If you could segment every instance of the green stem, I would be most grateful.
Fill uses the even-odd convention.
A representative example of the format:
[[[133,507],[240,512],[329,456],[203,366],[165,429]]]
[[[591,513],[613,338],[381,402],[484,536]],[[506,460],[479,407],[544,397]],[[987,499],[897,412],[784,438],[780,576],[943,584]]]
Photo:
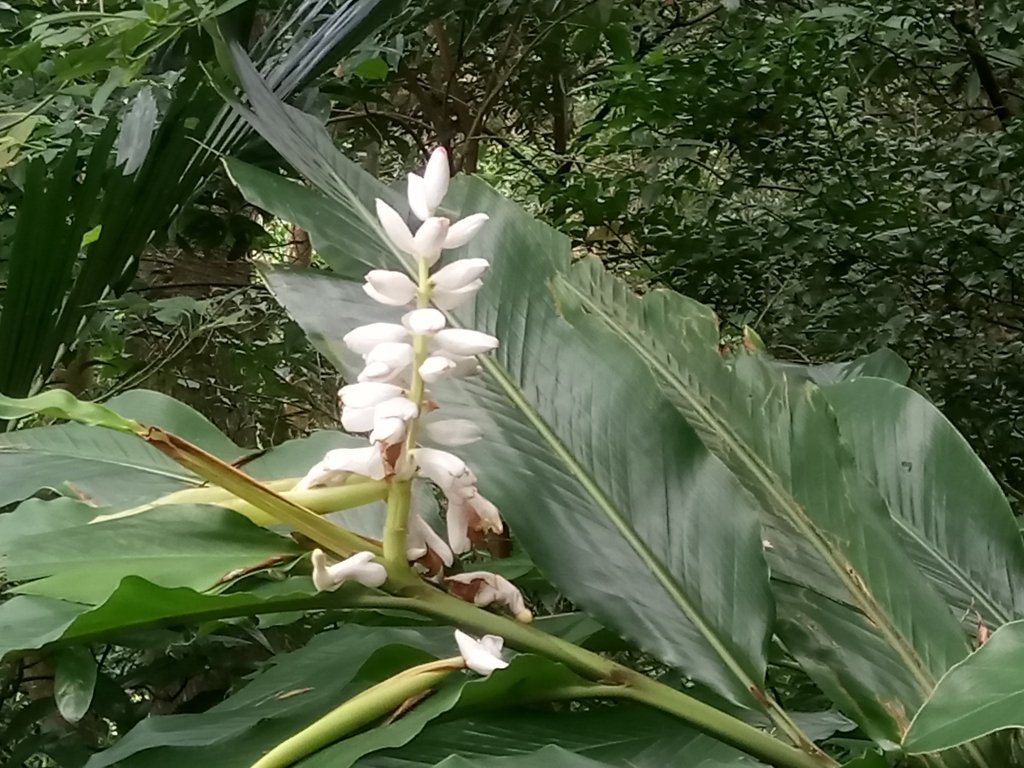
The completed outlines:
[[[352,732],[365,726],[395,710],[409,699],[432,689],[453,671],[463,667],[462,658],[454,657],[408,669],[364,691],[348,700],[316,722],[279,744],[255,763],[250,768],[285,768]]]
[[[411,574],[406,554],[407,550],[407,533],[411,504],[411,480],[393,480],[390,485],[383,542],[384,560],[390,576],[406,573]]]
[[[755,757],[779,768],[821,768],[838,765],[833,759],[817,750],[812,754],[794,747],[752,726],[682,692],[651,679],[618,663],[530,626],[487,612],[440,591],[421,584],[407,587],[403,594],[416,597],[416,610],[480,632],[500,635],[512,646],[539,654],[561,662],[581,675],[603,685],[609,694],[643,703],[680,718],[722,741],[732,745]]]

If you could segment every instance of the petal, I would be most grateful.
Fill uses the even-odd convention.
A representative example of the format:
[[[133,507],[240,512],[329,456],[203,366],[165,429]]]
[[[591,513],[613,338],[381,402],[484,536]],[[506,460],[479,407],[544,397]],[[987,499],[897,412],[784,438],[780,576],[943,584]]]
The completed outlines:
[[[463,246],[472,239],[489,219],[488,215],[484,213],[477,213],[466,217],[452,224],[448,231],[443,248],[452,249]]]
[[[429,448],[419,448],[415,450],[414,458],[420,474],[435,483],[448,496],[456,496],[463,487],[476,485],[476,477],[462,459],[455,455],[445,451]]]
[[[369,436],[370,442],[374,444],[382,443],[386,445],[395,445],[404,440],[408,430],[408,423],[402,419],[394,418],[375,419],[373,429]]]
[[[408,528],[407,547],[419,550],[430,550],[437,554],[445,566],[451,566],[454,561],[454,555],[447,544],[421,516],[414,512],[410,514]]]
[[[402,317],[402,325],[414,334],[423,335],[432,335],[444,328],[446,324],[446,320],[443,314],[435,308],[422,308],[411,311]]]
[[[346,385],[339,390],[339,398],[344,407],[362,408],[376,405],[386,400],[402,396],[404,391],[396,385],[371,382]]]
[[[393,342],[385,342],[377,345],[366,355],[366,363],[382,362],[394,367],[406,367],[411,365],[414,357],[413,347],[409,343]]]
[[[364,356],[377,344],[385,342],[398,342],[405,341],[408,337],[409,333],[407,329],[401,325],[390,323],[373,323],[366,325],[360,326],[345,334],[343,341],[350,350]]]
[[[427,204],[423,177],[410,173],[408,177],[407,192],[407,197],[410,209],[416,217],[422,221],[430,217],[433,211]]]
[[[392,244],[400,251],[404,253],[413,253],[414,249],[413,235],[402,216],[395,210],[380,199],[376,199],[376,212],[381,225]]]
[[[371,406],[359,408],[347,406],[342,409],[341,422],[343,429],[348,432],[367,432],[374,428],[374,420],[375,408]]]
[[[421,377],[426,383],[433,383],[444,378],[453,372],[457,366],[453,360],[443,356],[430,356],[421,364],[418,370]]]
[[[430,267],[438,260],[449,229],[449,220],[445,218],[432,216],[424,221],[417,231],[414,237],[414,252],[417,257],[425,260]]]
[[[405,274],[400,272],[384,270],[371,270],[366,275],[366,283],[363,288],[370,296],[379,302],[395,306],[400,306],[409,303],[415,299],[417,294],[417,285]]]
[[[480,280],[476,280],[463,288],[455,290],[434,289],[431,296],[431,300],[439,309],[446,310],[454,309],[466,303],[474,297],[484,283]]]
[[[347,472],[366,476],[378,480],[383,479],[385,474],[383,460],[379,450],[372,446],[361,448],[345,448],[328,451],[321,463],[334,472]]]
[[[469,523],[469,510],[461,500],[449,501],[446,516],[446,522],[448,538],[448,542],[453,552],[460,555],[472,550],[472,544],[468,535]]]
[[[443,267],[431,276],[431,281],[436,288],[449,291],[458,290],[467,286],[478,278],[490,267],[490,263],[484,258],[468,258],[458,260]]]
[[[467,329],[445,329],[435,335],[431,345],[433,349],[438,349],[444,352],[462,356],[470,356],[490,351],[496,348],[499,342],[497,338],[483,332]]]
[[[503,638],[499,636],[489,634],[483,636],[479,641],[481,646],[489,653],[499,658],[503,650]]]
[[[458,446],[470,444],[482,438],[482,431],[477,424],[467,419],[447,419],[443,420],[425,421],[423,427],[425,436],[432,441],[443,445]]]
[[[437,147],[432,152],[425,169],[423,177],[424,185],[424,199],[426,203],[426,207],[432,211],[440,205],[448,189],[450,174],[450,168],[447,151],[444,147]]]
[[[456,629],[455,637],[460,653],[469,669],[481,675],[485,676],[496,670],[505,668],[509,665],[500,656],[500,649],[503,642],[495,636],[487,636],[479,641]],[[493,652],[494,647],[498,649],[498,653]]]
[[[467,500],[467,505],[477,518],[475,530],[496,533],[502,533],[504,526],[498,508],[481,494],[477,493]]]
[[[378,418],[397,418],[406,422],[417,417],[419,410],[415,402],[405,397],[399,397],[390,399],[379,404],[375,409],[375,413]]]

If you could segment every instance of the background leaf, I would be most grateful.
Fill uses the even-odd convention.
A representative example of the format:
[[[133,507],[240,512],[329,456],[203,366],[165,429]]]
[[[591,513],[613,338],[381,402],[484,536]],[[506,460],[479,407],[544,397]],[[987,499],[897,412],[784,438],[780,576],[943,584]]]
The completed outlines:
[[[64,649],[57,655],[54,684],[54,695],[59,712],[64,719],[71,723],[76,723],[83,718],[90,706],[94,693],[97,676],[97,664],[88,646],[75,646]]]

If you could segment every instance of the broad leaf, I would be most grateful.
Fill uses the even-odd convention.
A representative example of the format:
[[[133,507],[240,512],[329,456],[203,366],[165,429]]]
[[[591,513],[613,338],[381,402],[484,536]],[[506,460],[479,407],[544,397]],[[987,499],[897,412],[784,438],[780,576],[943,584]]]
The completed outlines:
[[[884,348],[848,362],[830,363],[809,365],[777,361],[776,365],[787,374],[795,378],[805,378],[821,386],[867,377],[884,378],[900,384],[906,384],[910,377],[910,369],[906,362],[892,350]]]
[[[960,615],[979,616],[990,625],[1000,625],[1020,615],[1024,604],[1024,547],[1008,503],[995,479],[955,428],[929,401],[911,390],[881,379],[862,379],[856,382],[827,387],[824,392],[839,421],[840,431],[853,451],[858,467],[884,497],[907,550]]]
[[[738,352],[730,367],[714,342],[709,344],[705,333],[692,330],[703,314],[688,300],[668,291],[654,291],[640,299],[592,259],[578,263],[567,277],[556,279],[555,288],[563,315],[598,349],[633,352],[632,365],[644,365],[656,374],[663,390],[701,437],[708,449],[722,460],[757,500],[766,525],[774,529],[773,546],[788,558],[791,541],[802,545],[794,571],[784,564],[783,576],[811,587],[801,564],[809,554],[834,582],[828,589],[841,584],[846,598],[866,616],[882,638],[889,654],[911,673],[917,696],[901,704],[912,710],[943,672],[968,653],[963,632],[936,592],[909,561],[898,542],[884,499],[861,475],[850,452],[841,441],[835,416],[821,390],[813,382],[793,382],[760,356]]]
[[[1024,621],[1015,621],[996,630],[982,647],[947,673],[914,718],[904,740],[904,749],[913,754],[945,750],[1004,729],[1024,728]]]
[[[435,388],[444,413],[472,419],[484,426],[485,440],[473,446],[471,460],[485,494],[497,502],[536,564],[576,603],[647,650],[711,686],[734,701],[756,706],[752,692],[763,685],[765,642],[771,619],[767,574],[748,499],[723,466],[706,452],[645,371],[583,348],[555,314],[544,283],[570,264],[567,240],[533,220],[477,180],[456,182],[445,201],[445,211],[457,216],[485,209],[491,218],[483,233],[465,249],[467,254],[492,259],[493,267],[474,307],[457,313],[452,323],[493,333],[503,342],[495,357],[484,361],[485,375],[475,380]],[[343,225],[309,222],[313,236],[325,244],[345,230],[345,242],[333,242],[333,253],[351,252],[368,262],[404,268],[381,237],[371,211],[375,195],[401,206],[400,200],[336,152],[327,136],[311,117],[282,106],[240,61],[240,68],[258,131],[333,201]],[[272,289],[318,346],[350,374],[354,361],[344,356],[341,336],[355,325],[399,315],[367,300],[358,284],[308,271],[274,271],[267,276]],[[247,195],[265,202],[284,199],[287,193],[261,185],[288,185],[276,177],[237,173],[235,178],[258,189],[242,188]]]
[[[70,723],[75,723],[82,719],[88,710],[92,701],[97,677],[97,664],[88,646],[65,648],[57,655],[54,682],[54,695],[60,715]]]

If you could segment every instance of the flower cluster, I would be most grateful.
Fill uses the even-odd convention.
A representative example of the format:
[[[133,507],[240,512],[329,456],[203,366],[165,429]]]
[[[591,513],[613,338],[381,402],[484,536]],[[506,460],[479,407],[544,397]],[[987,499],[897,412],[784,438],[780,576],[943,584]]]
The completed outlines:
[[[447,153],[441,147],[432,153],[423,175],[409,174],[408,207],[421,222],[413,232],[401,214],[381,200],[376,201],[377,218],[392,247],[415,264],[416,281],[404,272],[374,269],[365,276],[364,292],[378,303],[406,309],[397,322],[377,322],[357,327],[344,336],[345,345],[364,360],[356,381],[341,388],[342,425],[347,431],[369,434],[367,447],[329,451],[298,484],[301,489],[343,484],[353,475],[404,482],[417,477],[434,482],[446,499],[447,540],[441,537],[412,509],[406,522],[405,555],[421,573],[435,577],[492,534],[502,533],[504,526],[497,507],[479,492],[477,477],[461,458],[445,450],[421,445],[421,441],[444,446],[466,445],[481,437],[478,427],[469,420],[437,418],[437,408],[428,389],[448,379],[474,375],[480,371],[477,356],[497,349],[498,339],[480,331],[448,327],[445,312],[472,300],[481,287],[490,262],[481,258],[464,258],[436,268],[443,252],[466,245],[486,223],[489,216],[478,212],[455,222],[437,213],[450,183]],[[523,621],[531,617],[516,587],[500,577],[485,572],[452,576],[446,582],[452,594],[480,605],[502,605]],[[314,557],[314,580],[318,589],[332,589],[346,579],[377,587],[384,582],[379,565],[368,552],[330,566],[322,552]]]

